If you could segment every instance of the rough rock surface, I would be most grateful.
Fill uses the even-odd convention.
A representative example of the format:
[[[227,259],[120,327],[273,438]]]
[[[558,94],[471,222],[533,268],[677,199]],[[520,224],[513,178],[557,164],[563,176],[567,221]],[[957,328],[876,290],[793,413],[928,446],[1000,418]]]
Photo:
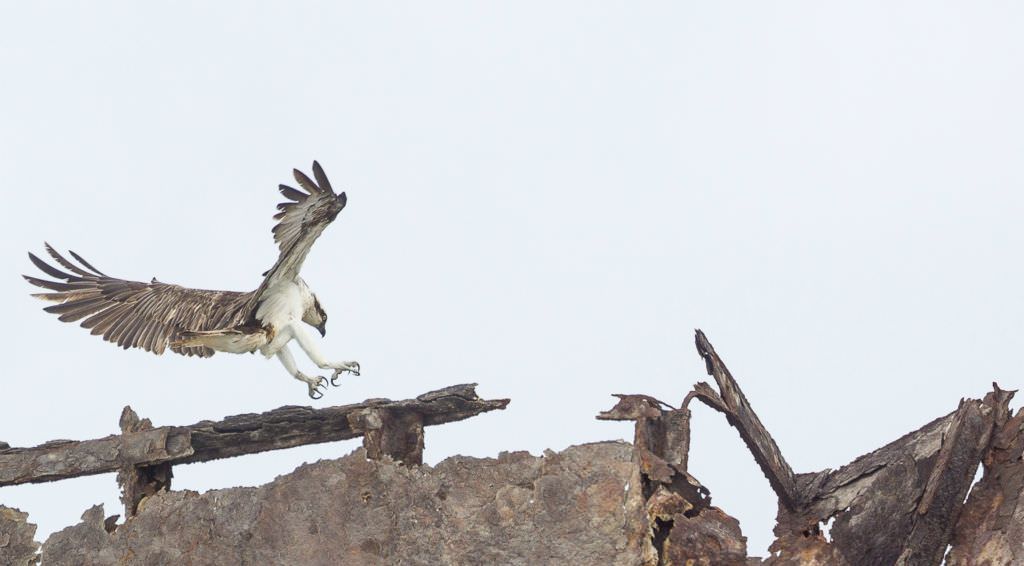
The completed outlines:
[[[16,509],[0,505],[0,565],[23,566],[36,563],[38,544],[34,540],[36,525],[27,522],[28,515]]]
[[[43,563],[48,566],[71,565],[236,564],[402,564],[409,565],[464,564],[639,564],[639,554],[630,546],[626,532],[628,483],[632,474],[631,445],[619,441],[577,446],[539,457],[524,452],[502,453],[496,460],[454,456],[433,467],[404,467],[391,462],[367,460],[362,449],[340,459],[306,464],[262,487],[216,490],[202,494],[186,491],[164,492],[143,500],[138,514],[109,535],[105,529],[103,507],[94,507],[83,514],[83,522],[52,535],[43,547]]]

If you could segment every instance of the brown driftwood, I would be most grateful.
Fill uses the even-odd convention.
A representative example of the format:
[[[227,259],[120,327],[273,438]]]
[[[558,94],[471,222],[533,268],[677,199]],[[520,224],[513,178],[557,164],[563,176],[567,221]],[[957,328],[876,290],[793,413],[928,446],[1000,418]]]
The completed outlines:
[[[355,438],[377,429],[366,425],[365,411],[385,412],[390,415],[417,415],[411,420],[426,426],[461,420],[489,411],[503,408],[509,403],[508,399],[482,400],[476,395],[475,384],[465,384],[427,393],[414,399],[399,401],[375,399],[352,405],[314,409],[310,407],[288,406],[259,414],[236,415],[217,422],[205,421],[188,426],[147,428],[129,422],[124,433],[99,439],[82,441],[59,440],[30,448],[10,448],[0,451],[0,486],[42,482],[117,471],[130,467],[192,463],[305,445]],[[411,451],[388,440],[377,452],[413,463],[420,461],[414,444]],[[389,431],[367,435],[368,448],[373,446],[375,438],[393,438],[400,433]],[[403,418],[381,420],[380,427],[412,425]]]

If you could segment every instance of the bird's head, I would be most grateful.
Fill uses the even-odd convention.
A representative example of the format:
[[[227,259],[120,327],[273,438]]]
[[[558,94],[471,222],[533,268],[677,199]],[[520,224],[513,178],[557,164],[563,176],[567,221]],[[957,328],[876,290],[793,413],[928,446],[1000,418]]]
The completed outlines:
[[[327,315],[314,294],[312,305],[304,312],[302,321],[316,328],[320,333],[322,337],[326,335],[326,329]]]

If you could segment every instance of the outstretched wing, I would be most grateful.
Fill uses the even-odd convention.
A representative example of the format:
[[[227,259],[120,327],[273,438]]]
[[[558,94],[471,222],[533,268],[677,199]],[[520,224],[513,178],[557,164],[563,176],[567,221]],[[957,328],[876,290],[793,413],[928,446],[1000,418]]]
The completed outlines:
[[[186,347],[172,344],[185,332],[229,328],[245,324],[251,315],[248,306],[253,293],[191,289],[154,280],[148,283],[124,280],[106,276],[74,252],[69,252],[82,266],[77,265],[66,259],[46,243],[46,250],[58,264],[70,272],[61,271],[29,252],[30,260],[42,271],[59,282],[24,275],[26,281],[53,292],[33,294],[38,298],[59,303],[43,310],[59,315],[59,320],[66,322],[82,321],[81,326],[126,349],[132,347],[141,348],[159,355],[167,349],[182,355],[208,357],[214,355],[214,350],[202,346]]]
[[[264,291],[279,281],[292,280],[297,276],[312,245],[328,224],[332,222],[346,205],[347,199],[345,193],[336,194],[319,163],[314,161],[312,167],[315,182],[299,170],[293,170],[294,176],[302,190],[281,184],[278,189],[289,200],[276,206],[279,211],[274,217],[278,222],[273,229],[274,238],[280,249],[279,258],[273,267],[264,274],[265,278],[253,299],[258,302]]]

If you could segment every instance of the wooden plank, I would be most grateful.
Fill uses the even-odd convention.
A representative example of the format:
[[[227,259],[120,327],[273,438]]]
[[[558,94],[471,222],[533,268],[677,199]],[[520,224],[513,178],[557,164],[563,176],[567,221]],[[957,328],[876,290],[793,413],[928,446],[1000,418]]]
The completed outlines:
[[[117,471],[125,466],[192,463],[311,444],[337,441],[363,436],[366,431],[358,416],[369,410],[384,411],[392,415],[417,414],[425,427],[461,420],[507,406],[509,399],[483,400],[476,395],[475,384],[462,384],[427,393],[413,399],[398,401],[374,399],[355,404],[317,409],[309,407],[288,406],[263,413],[231,416],[219,421],[205,421],[184,427],[161,427],[86,441],[59,440],[30,448],[11,448],[0,450],[0,486],[44,482]]]

